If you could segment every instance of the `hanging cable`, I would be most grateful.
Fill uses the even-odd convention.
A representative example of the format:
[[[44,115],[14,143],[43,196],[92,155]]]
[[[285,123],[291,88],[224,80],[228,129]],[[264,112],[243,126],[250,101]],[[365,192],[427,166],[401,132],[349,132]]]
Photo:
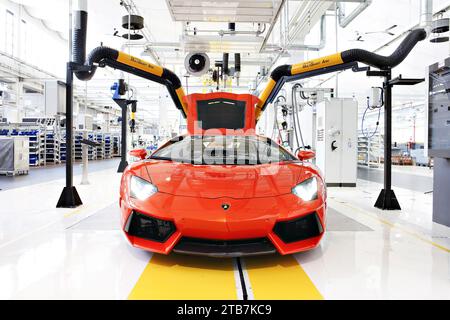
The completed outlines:
[[[305,100],[307,100],[311,97],[305,95],[304,91],[302,90],[300,90],[299,93],[300,97]],[[298,87],[303,88],[303,85],[301,84],[298,85],[300,86]]]
[[[292,105],[292,116],[294,133],[295,139],[297,143],[297,146],[300,146],[298,134],[297,130],[296,115],[295,117],[296,110],[296,106],[297,102],[296,97],[296,89],[302,86],[298,83],[293,86],[291,91]]]
[[[296,117],[298,126],[298,130],[300,137],[302,145],[301,147],[304,149],[306,148],[304,141],[302,132],[300,122],[299,115],[300,111],[298,109],[298,105],[296,105]],[[300,144],[298,147],[299,150],[300,146]]]
[[[293,112],[294,132],[296,137],[297,143],[297,147],[300,148],[300,147],[305,148],[304,140],[303,137],[301,129],[299,117],[298,112],[299,114],[297,99],[296,95],[297,89],[298,88],[302,88],[302,84],[296,83],[292,88],[292,94]],[[298,137],[298,134],[300,137],[301,145],[300,145]]]
[[[281,131],[278,125],[278,121],[277,119],[278,115],[278,111],[277,107],[279,102],[280,102],[280,99],[283,99],[285,103],[287,100],[284,95],[279,95],[281,96],[278,96],[276,101],[275,102],[274,106],[275,110],[274,123],[273,129],[274,129],[272,133],[272,138],[274,137],[275,127],[278,134],[278,138],[281,142],[282,145],[284,145],[284,142],[282,136]]]

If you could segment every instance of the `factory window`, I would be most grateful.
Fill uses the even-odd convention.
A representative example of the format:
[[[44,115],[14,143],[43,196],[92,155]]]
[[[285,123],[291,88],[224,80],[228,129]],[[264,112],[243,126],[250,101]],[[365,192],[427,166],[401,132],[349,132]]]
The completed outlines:
[[[27,61],[27,54],[28,54],[27,50],[28,32],[27,27],[27,23],[25,20],[21,20],[20,27],[20,58],[25,61]]]
[[[5,38],[5,50],[7,54],[13,55],[14,53],[14,15],[11,11],[7,10],[6,11],[6,18],[5,33],[6,31]]]

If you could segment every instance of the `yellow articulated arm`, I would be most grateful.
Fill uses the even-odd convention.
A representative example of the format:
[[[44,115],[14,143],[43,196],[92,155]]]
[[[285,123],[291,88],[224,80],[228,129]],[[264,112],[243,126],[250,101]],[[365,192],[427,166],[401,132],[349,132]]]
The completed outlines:
[[[78,1],[74,7],[73,17],[74,21],[73,36],[73,54],[72,58],[73,62],[77,67],[74,68],[74,72],[78,79],[85,81],[89,80],[94,76],[97,66],[109,66],[144,78],[152,81],[160,83],[166,86],[176,106],[182,113],[185,118],[187,114],[187,105],[184,100],[185,93],[181,85],[180,79],[171,71],[141,59],[105,46],[98,47],[91,51],[91,52],[86,60],[86,52],[87,22],[88,19],[87,6],[87,1]]]
[[[317,75],[317,71],[322,71],[321,74],[336,71],[336,67],[359,62],[381,69],[389,69],[395,67],[403,61],[418,42],[426,38],[426,31],[423,29],[415,29],[409,33],[399,46],[396,51],[389,56],[383,56],[361,49],[353,49],[327,56],[291,65],[282,65],[274,69],[265,88],[261,93],[259,97],[260,101],[256,107],[256,120],[258,121],[267,104],[273,101],[285,81],[294,80],[296,76],[303,74],[306,76],[312,76]]]
[[[90,80],[93,76],[96,69],[96,65],[103,66],[109,66],[144,78],[156,82],[163,84],[167,87],[169,93],[177,108],[182,112],[185,118],[187,114],[187,105],[184,100],[185,94],[180,80],[176,74],[169,70],[146,61],[108,47],[102,46],[92,50],[85,64],[91,68],[87,71],[76,71],[75,74],[80,80]]]

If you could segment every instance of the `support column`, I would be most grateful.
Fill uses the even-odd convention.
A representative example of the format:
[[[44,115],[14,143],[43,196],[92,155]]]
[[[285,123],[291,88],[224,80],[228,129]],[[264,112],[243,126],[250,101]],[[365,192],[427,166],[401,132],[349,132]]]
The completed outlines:
[[[390,83],[391,79],[391,70],[387,69],[385,75],[385,81],[383,86],[384,90],[384,101],[385,105],[384,122],[384,188],[382,189],[374,206],[384,210],[401,210],[401,208],[394,192],[391,187],[392,177],[392,101],[392,84]]]
[[[124,172],[125,168],[129,165],[126,159],[127,155],[127,123],[128,125],[127,117],[128,105],[132,104],[136,104],[137,100],[130,100],[118,98],[114,98],[113,100],[118,104],[122,111],[121,138],[121,161],[118,168],[117,172]]]
[[[69,61],[67,65],[66,84],[66,185],[63,190],[57,204],[57,208],[73,208],[83,204],[76,189],[73,185],[73,147],[72,149],[73,141],[73,72],[72,65]]]
[[[123,103],[118,104],[121,108],[122,112],[121,133],[121,161],[118,168],[117,172],[119,173],[124,172],[125,168],[128,166],[127,157],[127,108],[128,104],[126,100],[123,100]]]

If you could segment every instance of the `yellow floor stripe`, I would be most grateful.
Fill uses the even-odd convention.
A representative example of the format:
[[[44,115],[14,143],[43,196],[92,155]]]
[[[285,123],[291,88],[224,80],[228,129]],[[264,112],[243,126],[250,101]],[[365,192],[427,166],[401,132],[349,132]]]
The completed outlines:
[[[77,209],[76,209],[69,212],[65,214],[64,213],[64,218],[67,218],[73,215],[78,214],[84,209],[87,207],[82,207]]]
[[[323,297],[303,269],[293,256],[275,256],[264,256],[244,259],[245,265],[250,281],[253,294],[255,299],[315,300],[323,299]]]
[[[384,219],[378,217],[368,212],[367,211],[344,202],[337,202],[339,203],[354,210],[359,213],[363,214],[366,216],[376,220],[392,228],[400,230],[405,233],[433,246],[439,249],[448,253],[450,253],[450,249],[431,240],[430,240],[415,232],[410,231],[396,224],[390,222]]]
[[[237,294],[234,276],[233,263],[233,259],[216,259],[204,257],[171,254],[167,256],[163,255],[154,254],[136,284],[129,296],[129,299],[137,300],[148,299],[160,300],[171,299],[177,300],[216,299],[237,299]]]

